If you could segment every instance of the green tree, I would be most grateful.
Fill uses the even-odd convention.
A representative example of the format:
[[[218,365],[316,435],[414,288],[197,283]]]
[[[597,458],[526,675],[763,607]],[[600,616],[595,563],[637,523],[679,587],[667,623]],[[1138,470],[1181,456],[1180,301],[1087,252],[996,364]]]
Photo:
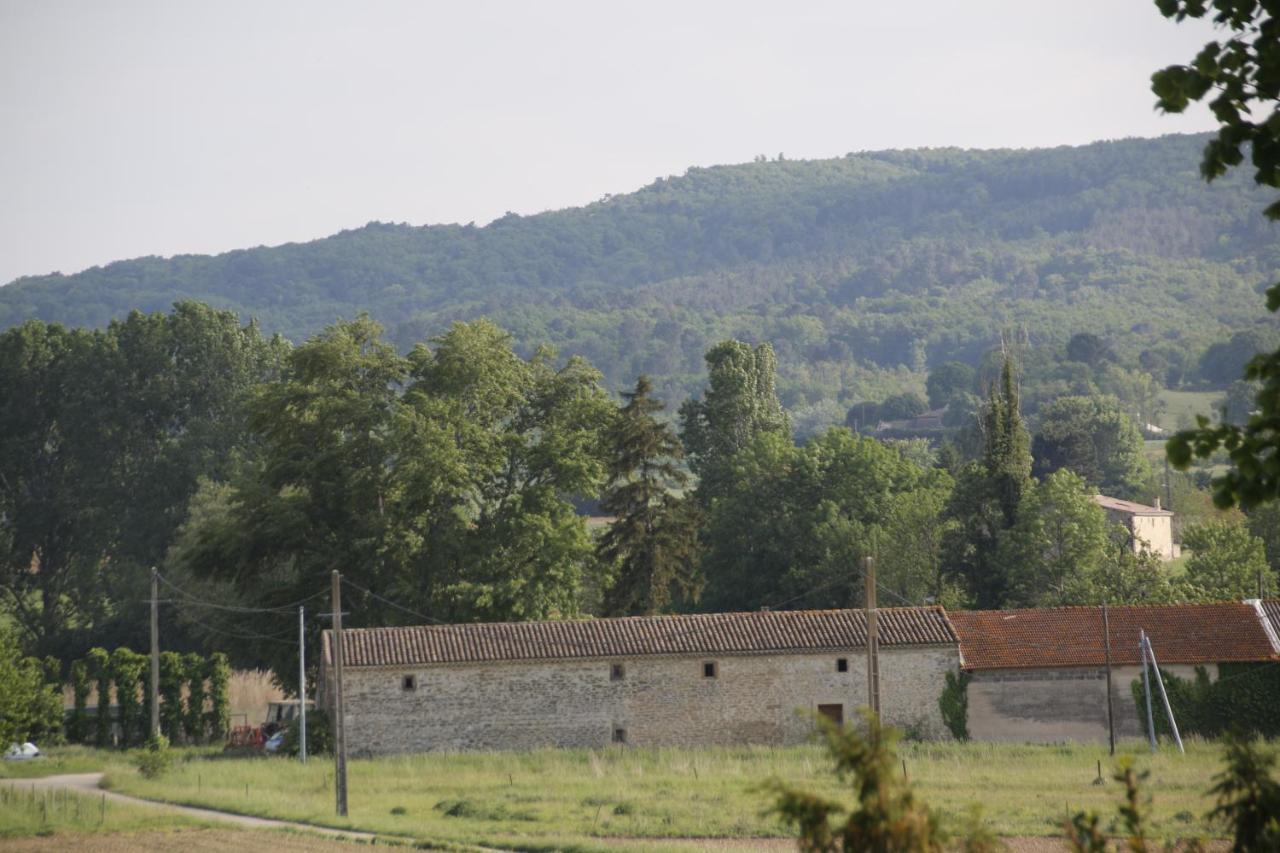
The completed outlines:
[[[1186,563],[1186,578],[1207,598],[1213,600],[1227,600],[1257,597],[1259,577],[1263,578],[1265,594],[1275,595],[1274,579],[1266,562],[1263,542],[1249,533],[1246,527],[1237,521],[1208,522],[1184,532],[1183,545],[1192,552]]]
[[[176,652],[168,651],[161,653],[159,679],[161,731],[170,743],[177,743],[181,737],[185,713],[182,702],[182,693],[184,670],[182,655]]]
[[[950,361],[937,366],[930,370],[926,383],[929,406],[936,409],[946,406],[955,398],[972,394],[975,390],[976,372],[970,365],[960,362]]]
[[[1093,487],[1107,494],[1134,497],[1152,473],[1143,453],[1142,437],[1132,418],[1125,414],[1114,397],[1091,397],[1069,396],[1057,399],[1040,409],[1040,423],[1032,447],[1036,474],[1040,476],[1065,468],[1077,474]]]
[[[962,585],[969,601],[981,608],[999,608],[1006,598],[1008,583],[1005,564],[999,558],[999,545],[1003,532],[1016,523],[1023,494],[1032,485],[1030,441],[1019,411],[1019,395],[1012,358],[1007,352],[1003,357],[999,383],[989,386],[987,399],[981,409],[977,426],[982,439],[982,462],[968,463],[957,472],[956,483],[945,517],[952,523],[946,535],[944,572]]]
[[[862,598],[862,587],[851,568],[858,566],[862,557],[897,549],[892,561],[895,577],[912,577],[919,570],[921,586],[928,588],[927,568],[936,557],[930,537],[914,537],[892,543],[886,531],[904,523],[903,504],[923,489],[927,494],[914,517],[920,524],[937,527],[937,519],[928,517],[927,510],[938,503],[934,490],[946,488],[946,479],[926,472],[874,439],[857,435],[844,428],[832,428],[800,448],[776,433],[764,433],[736,457],[722,495],[710,509],[705,536],[707,549],[701,562],[708,582],[701,604],[711,610],[748,610],[766,606],[844,607]],[[906,553],[915,546],[921,553]]]
[[[767,433],[790,436],[790,423],[775,393],[776,360],[772,347],[766,343],[754,348],[740,341],[728,340],[718,344],[706,353],[708,385],[701,399],[691,398],[680,407],[681,436],[692,471],[699,476],[698,496],[705,507],[724,492],[724,481],[729,477],[733,458],[760,434]]]
[[[1209,105],[1221,128],[1204,149],[1200,172],[1206,180],[1213,180],[1243,161],[1246,149],[1251,156],[1257,184],[1280,188],[1280,123],[1274,119],[1280,96],[1280,32],[1272,8],[1261,0],[1158,0],[1157,5],[1164,17],[1177,19],[1211,17],[1216,24],[1229,32],[1229,38],[1208,42],[1190,65],[1173,65],[1153,74],[1152,85],[1160,110],[1181,114],[1191,103],[1212,95]],[[1220,447],[1227,449],[1234,468],[1214,480],[1215,501],[1220,507],[1239,503],[1247,507],[1280,497],[1280,349],[1251,358],[1244,378],[1262,383],[1257,398],[1257,412],[1243,426],[1228,423],[1213,426],[1201,415],[1196,429],[1178,433],[1166,444],[1170,461],[1180,469],[1189,466],[1193,457],[1208,458]],[[1272,284],[1267,291],[1267,308],[1274,312],[1280,310],[1280,284]],[[1279,201],[1271,203],[1263,213],[1271,220],[1280,219]]]
[[[75,743],[87,743],[89,738],[89,722],[87,712],[87,698],[92,686],[89,664],[86,660],[78,660],[73,662],[70,668],[70,675],[73,691],[73,710],[68,729],[68,741]]]
[[[62,707],[61,690],[46,682],[43,664],[38,658],[23,656],[12,633],[7,630],[0,630],[0,742],[7,746],[12,743],[22,743],[49,731],[52,723],[61,728]],[[56,713],[53,722],[49,718],[50,708]]]
[[[1253,508],[1247,515],[1247,524],[1249,531],[1263,542],[1265,555],[1274,577],[1280,579],[1280,502],[1273,502]]]
[[[1120,539],[1113,537],[1097,570],[1093,574],[1094,595],[1092,600],[1083,603],[1107,602],[1111,604],[1161,604],[1192,600],[1200,597],[1198,591],[1184,583],[1171,582],[1167,568],[1160,557],[1145,550],[1135,554],[1126,538]]]
[[[648,377],[641,375],[633,391],[623,394],[626,401],[609,431],[612,457],[600,507],[616,517],[600,540],[597,550],[603,562],[613,568],[614,579],[604,598],[607,615],[650,615],[664,611],[675,600],[696,600],[702,586],[697,570],[698,542],[698,515],[693,503],[673,493],[686,485],[689,476],[679,467],[684,448],[672,428],[653,419],[664,406],[651,397],[652,387]]]
[[[1115,355],[1108,343],[1097,335],[1089,333],[1077,333],[1071,337],[1066,346],[1066,355],[1069,360],[1084,363],[1095,369],[1101,367],[1105,362],[1115,360]]]
[[[1102,561],[1108,544],[1106,519],[1102,510],[1092,499],[1084,479],[1067,470],[1058,470],[1024,493],[1016,523],[1001,535],[999,559],[1004,565],[1009,587],[1006,603],[1013,606],[1046,607],[1093,603],[1097,592],[1092,576]]]
[[[286,380],[261,386],[249,404],[255,454],[229,483],[207,482],[191,502],[189,519],[177,538],[169,563],[200,583],[213,584],[219,596],[269,606],[303,598],[327,587],[331,570],[338,569],[353,583],[441,620],[542,619],[577,612],[583,575],[595,566],[592,544],[570,500],[576,495],[595,495],[605,472],[604,431],[615,411],[594,370],[578,358],[556,370],[547,351],[524,360],[512,351],[509,336],[488,321],[461,324],[402,359],[382,338],[380,327],[366,317],[335,325],[290,353]],[[257,641],[287,629],[287,613],[247,622],[232,616],[201,615],[201,621],[226,631],[228,619],[244,641],[231,643],[239,660],[272,665],[287,686],[295,688],[288,646]],[[415,618],[370,600],[353,588],[351,599],[368,625]]]
[[[914,603],[934,602],[952,606],[961,603],[954,587],[946,583],[943,571],[946,536],[954,522],[944,520],[946,508],[954,487],[954,480],[943,470],[930,470],[925,473],[916,489],[891,493],[884,502],[882,542],[892,544],[879,550],[877,566],[878,577],[886,587],[907,601]]]
[[[1023,492],[1030,485],[1032,462],[1029,446],[1030,440],[1020,412],[1019,393],[1012,356],[1006,355],[1003,360],[999,385],[990,389],[980,421],[984,438],[984,468],[1007,525],[1014,523]]]
[[[65,656],[81,653],[91,635],[131,634],[131,602],[145,595],[148,567],[160,563],[200,476],[224,474],[245,436],[242,402],[250,386],[273,372],[283,343],[263,340],[254,324],[241,326],[234,315],[193,303],[178,303],[170,314],[132,314],[101,332],[69,331],[34,321],[0,335],[0,400],[23,401],[21,405],[0,405],[0,506],[4,507],[5,535],[0,535],[0,585],[29,644],[48,651],[72,643]]]

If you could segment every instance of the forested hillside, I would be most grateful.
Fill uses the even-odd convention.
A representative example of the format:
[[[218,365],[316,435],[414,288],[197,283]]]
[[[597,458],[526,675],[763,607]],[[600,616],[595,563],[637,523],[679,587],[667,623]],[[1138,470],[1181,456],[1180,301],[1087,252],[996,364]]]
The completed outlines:
[[[859,153],[825,161],[771,161],[700,169],[583,207],[525,217],[510,214],[485,227],[372,224],[316,241],[209,256],[135,259],[75,274],[25,278],[0,289],[0,329],[33,318],[97,327],[134,309],[166,310],[178,299],[193,298],[261,320],[262,327],[301,340],[335,319],[369,311],[402,347],[447,330],[449,321],[487,316],[514,333],[518,350],[526,354],[543,342],[590,359],[616,391],[648,372],[663,399],[682,400],[701,381],[703,353],[724,337],[771,341],[778,355],[780,397],[800,420],[838,421],[849,404],[923,386],[924,368],[952,360],[976,362],[1005,329],[1025,330],[1032,343],[1059,345],[1081,330],[1103,336],[1123,363],[1194,361],[1211,345],[1251,326],[1276,322],[1260,310],[1260,288],[1280,274],[1280,250],[1273,227],[1257,214],[1267,199],[1240,173],[1206,186],[1197,171],[1203,136],[1172,136],[1033,151],[920,150]]]

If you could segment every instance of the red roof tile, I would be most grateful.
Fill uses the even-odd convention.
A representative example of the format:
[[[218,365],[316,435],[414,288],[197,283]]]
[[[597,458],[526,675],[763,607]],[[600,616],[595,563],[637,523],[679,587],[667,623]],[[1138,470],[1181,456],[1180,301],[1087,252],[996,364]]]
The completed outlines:
[[[778,611],[512,623],[493,623],[354,629],[344,629],[345,662],[346,666],[386,666],[491,661],[543,660],[660,655],[700,655],[750,653],[785,653],[865,647],[866,638],[865,613],[860,610],[821,610],[817,611]],[[879,610],[880,642],[882,646],[951,645],[959,642],[943,608],[936,607],[890,608]],[[331,660],[330,632],[325,630],[323,641],[325,659]]]
[[[1202,664],[1206,663],[1266,661],[1277,657],[1255,608],[1245,603],[1219,603],[1155,606],[1124,606],[1108,608],[1113,664],[1139,664],[1139,631],[1146,630],[1159,663]],[[1102,666],[1105,661],[1101,607],[1068,607],[1062,608],[991,611],[959,611],[948,614],[959,636],[964,667],[975,670],[1038,667]]]

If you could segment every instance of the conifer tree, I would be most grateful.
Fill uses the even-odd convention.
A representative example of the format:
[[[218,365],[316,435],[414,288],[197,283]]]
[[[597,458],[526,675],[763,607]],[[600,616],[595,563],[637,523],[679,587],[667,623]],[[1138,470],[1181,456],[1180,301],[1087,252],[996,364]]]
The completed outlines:
[[[648,377],[641,375],[633,391],[623,395],[626,400],[610,432],[612,458],[601,507],[616,518],[599,542],[598,553],[603,561],[615,567],[616,579],[606,593],[604,607],[608,615],[651,615],[662,611],[676,598],[696,598],[701,588],[696,566],[698,545],[698,515],[694,503],[672,493],[686,484],[689,476],[678,466],[684,452],[675,431],[652,416],[663,409],[663,403],[651,397],[652,386]]]
[[[1006,351],[999,383],[990,385],[987,399],[979,413],[979,427],[983,440],[983,457],[980,463],[972,463],[959,471],[947,515],[956,524],[944,538],[948,557],[945,571],[967,585],[971,602],[981,608],[999,608],[1004,604],[1008,591],[1008,570],[1000,559],[998,548],[1003,533],[1014,526],[1023,494],[1032,483],[1030,441],[1019,411],[1019,398],[1012,357]]]
[[[982,416],[982,427],[985,440],[984,464],[992,491],[999,502],[1007,526],[1012,526],[1024,491],[1030,482],[1032,463],[1029,435],[1021,418],[1019,398],[1012,357],[1005,353],[999,386],[991,387]]]

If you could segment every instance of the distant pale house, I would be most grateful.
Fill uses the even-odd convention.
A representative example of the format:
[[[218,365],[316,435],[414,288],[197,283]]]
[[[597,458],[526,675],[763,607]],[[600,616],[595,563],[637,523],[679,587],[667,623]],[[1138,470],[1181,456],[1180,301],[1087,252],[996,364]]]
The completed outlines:
[[[1102,495],[1095,495],[1094,500],[1106,513],[1109,519],[1123,525],[1129,531],[1131,546],[1136,554],[1146,550],[1166,561],[1177,559],[1181,548],[1173,543],[1172,530],[1173,513],[1161,508],[1159,498],[1155,499],[1155,505],[1151,506]]]

